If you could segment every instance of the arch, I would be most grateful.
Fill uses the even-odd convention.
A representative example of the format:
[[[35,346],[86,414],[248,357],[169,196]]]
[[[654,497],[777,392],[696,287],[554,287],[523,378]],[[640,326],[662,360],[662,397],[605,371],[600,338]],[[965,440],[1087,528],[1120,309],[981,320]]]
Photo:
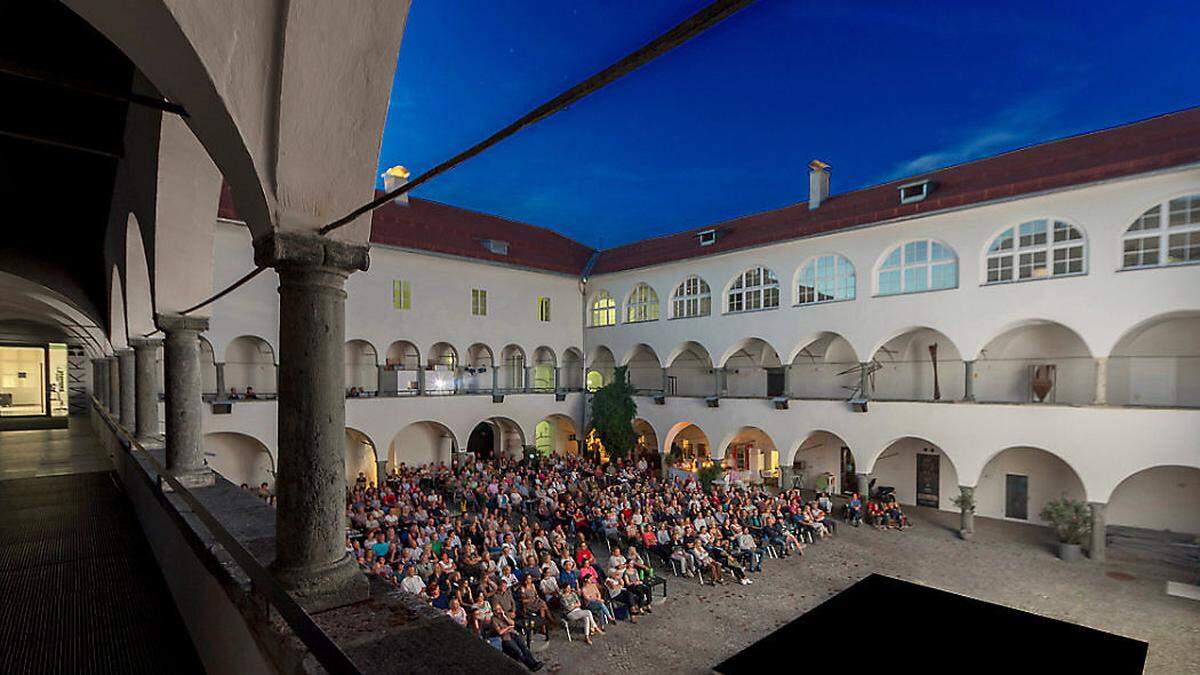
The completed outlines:
[[[623,362],[627,367],[629,381],[634,390],[642,393],[663,391],[663,369],[656,353],[648,344],[637,344],[625,356]]]
[[[493,370],[495,366],[493,353],[490,347],[482,343],[474,343],[467,349],[465,368],[462,378],[464,389],[469,392],[491,391],[492,387]]]
[[[591,298],[588,303],[588,327],[603,327],[616,325],[616,316],[617,312],[616,301],[610,292],[604,289],[599,289]]]
[[[457,391],[457,374],[459,359],[457,350],[449,342],[438,342],[429,348],[424,377],[424,392],[431,395],[439,395],[452,394]]]
[[[616,362],[610,349],[602,345],[593,349],[593,356],[590,361],[586,378],[586,385],[589,390],[594,390],[612,382],[613,374]]]
[[[781,361],[776,350],[765,340],[755,337],[749,337],[739,341],[728,349],[721,357],[720,366],[723,370],[722,379],[722,395],[732,397],[763,397],[784,395],[784,381]]]
[[[765,478],[779,476],[779,453],[775,443],[771,436],[757,426],[743,426],[734,433],[726,437],[721,444],[721,454],[725,466],[729,471],[729,480],[735,482],[761,484]]]
[[[625,323],[638,323],[658,320],[660,315],[660,307],[658,295],[652,287],[643,282],[638,282],[625,298]]]
[[[962,356],[956,345],[944,333],[928,327],[912,327],[901,332],[877,346],[871,360],[878,365],[870,380],[871,397],[881,400],[961,400],[964,395],[964,366]],[[936,369],[934,365],[934,350],[936,350]]]
[[[407,425],[398,431],[390,441],[388,449],[388,470],[404,465],[410,467],[437,464],[449,465],[453,459],[454,453],[458,452],[458,442],[452,430],[442,423],[429,420],[422,420]]]
[[[1087,500],[1086,489],[1076,470],[1060,457],[1045,449],[1027,446],[1014,446],[999,450],[991,455],[983,465],[975,485],[976,515],[1042,524],[1040,513],[1047,502],[1064,496],[1083,501]],[[1016,498],[1015,493],[1021,481],[1024,476],[1027,496],[1024,500]],[[1016,477],[1015,482],[1008,479],[1010,475]],[[1025,517],[1019,517],[1023,507]]]
[[[778,277],[770,268],[760,265],[745,270],[733,278],[727,286],[725,293],[725,313],[735,313],[778,308],[780,303],[780,291]]]
[[[114,265],[111,269],[111,283],[109,301],[109,341],[113,349],[122,349],[128,347],[125,307],[125,297],[118,267]]]
[[[1061,323],[1040,319],[1030,319],[1011,324],[987,342],[980,350],[973,367],[973,387],[976,400],[988,402],[1051,402],[1079,404],[1092,402],[1095,390],[1095,363],[1087,345],[1077,332]],[[1038,389],[1034,388],[1034,379],[1038,380]]]
[[[151,334],[155,330],[152,291],[148,265],[141,230],[135,215],[130,213],[127,219],[125,242],[125,284],[126,315],[129,331],[136,336]]]
[[[672,294],[671,317],[675,319],[707,316],[711,315],[711,290],[709,284],[700,276],[694,274],[686,277],[676,286]]]
[[[1200,262],[1200,193],[1181,195],[1164,200],[1150,207],[1131,223],[1122,236],[1122,269],[1140,269]]]
[[[661,447],[659,443],[658,435],[654,428],[647,420],[640,418],[635,418],[632,422],[633,429],[637,438],[635,450],[635,454],[642,456],[652,456],[657,457],[661,455]],[[657,460],[649,462],[652,467],[657,465]]]
[[[236,432],[213,432],[203,435],[203,449],[206,461],[212,469],[235,485],[244,485],[255,489],[265,482],[273,491],[275,476],[275,464],[273,456],[267,446],[253,436]]]
[[[557,359],[553,349],[547,346],[540,346],[533,352],[532,363],[532,380],[531,387],[534,391],[543,392],[555,391],[558,382],[557,367]]]
[[[674,460],[674,465],[682,470],[691,472],[695,471],[699,463],[709,460],[714,459],[712,455],[714,451],[705,432],[695,423],[688,421],[682,421],[672,426],[663,439],[663,453],[670,455]]]
[[[848,443],[838,434],[825,430],[814,430],[799,441],[788,457],[782,457],[782,465],[791,467],[793,474],[793,482],[803,488],[834,493],[857,490],[856,473],[860,471],[857,460]]]
[[[708,350],[698,342],[689,341],[675,348],[667,359],[667,394],[674,396],[713,396],[716,391],[713,363]]]
[[[789,376],[787,395],[794,398],[818,400],[822,399],[845,400],[859,383],[858,369],[860,360],[850,342],[840,334],[832,332],[820,332],[800,342],[790,355],[787,367]]]
[[[381,377],[379,394],[392,396],[404,394],[413,395],[419,393],[420,372],[422,368],[419,349],[414,343],[406,340],[396,340],[389,345],[385,354],[384,370]]]
[[[217,384],[215,354],[211,344],[205,337],[199,336],[199,357],[202,385],[202,394],[223,395],[227,392],[218,391]],[[156,350],[157,386],[159,392],[165,391],[165,375],[163,361],[163,349],[160,345]]]
[[[580,455],[582,448],[582,441],[574,421],[569,416],[560,414],[552,414],[539,421],[535,427],[534,440],[534,445],[540,456],[564,455]]]
[[[379,377],[377,353],[375,347],[368,341],[361,339],[353,339],[345,342],[344,351],[345,387],[349,390],[359,390],[369,392],[377,392],[379,387]]]
[[[385,365],[396,370],[413,371],[420,369],[420,351],[414,343],[406,340],[396,340],[389,345],[385,354]]]
[[[583,356],[581,350],[572,346],[564,351],[561,369],[560,382],[560,388],[567,391],[579,391],[583,389],[584,385]]]
[[[526,386],[526,370],[527,362],[525,350],[517,344],[509,344],[501,351],[501,362],[498,367],[500,371],[500,384],[502,389],[510,392],[523,391]]]
[[[525,434],[518,423],[508,417],[490,417],[478,423],[473,427],[468,439],[467,452],[474,454],[477,460],[488,460],[503,457],[518,459],[522,457],[526,443]]]
[[[1158,315],[1140,322],[1125,332],[1115,344],[1108,358],[1108,382],[1107,401],[1112,404],[1133,405],[1200,407],[1200,311],[1182,311]]]
[[[958,284],[958,258],[953,248],[943,242],[933,239],[917,239],[901,243],[881,257],[875,267],[875,293],[880,296],[905,294],[926,291],[956,288]]]
[[[892,441],[882,448],[877,456],[870,459],[870,472],[877,486],[892,487],[899,503],[950,510],[954,508],[952,499],[959,494],[959,479],[957,469],[952,459],[938,444],[922,437],[906,436]]]
[[[348,485],[353,487],[360,473],[364,475],[369,483],[379,484],[379,478],[377,474],[378,463],[379,459],[375,443],[368,435],[357,429],[350,427],[345,427],[345,478]]]
[[[845,257],[836,253],[826,253],[808,258],[797,270],[792,287],[795,293],[794,304],[799,305],[821,304],[833,302],[854,300],[856,295],[856,273],[853,264]]]
[[[1006,227],[993,236],[982,253],[983,259],[981,266],[982,284],[996,284],[1086,274],[1087,270],[1087,240],[1082,228],[1064,219],[1045,217],[1026,221]]]
[[[225,349],[225,363],[224,367],[225,383],[232,393],[236,390],[237,395],[247,394],[252,388],[254,395],[271,394],[276,393],[276,363],[273,349],[267,341],[257,336],[245,335],[234,338]]]
[[[1200,468],[1174,465],[1148,467],[1126,477],[1114,488],[1107,501],[1106,522],[1109,526],[1118,526],[1183,533],[1194,535],[1200,534]]]

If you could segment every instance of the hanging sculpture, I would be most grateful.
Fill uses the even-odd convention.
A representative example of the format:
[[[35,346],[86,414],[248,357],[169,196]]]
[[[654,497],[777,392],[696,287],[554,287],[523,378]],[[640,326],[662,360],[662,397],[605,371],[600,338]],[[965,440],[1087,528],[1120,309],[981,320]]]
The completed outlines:
[[[930,353],[933,371],[933,383],[934,387],[933,396],[934,401],[940,400],[940,389],[938,377],[937,359],[938,345],[937,343],[933,343],[928,348]]]

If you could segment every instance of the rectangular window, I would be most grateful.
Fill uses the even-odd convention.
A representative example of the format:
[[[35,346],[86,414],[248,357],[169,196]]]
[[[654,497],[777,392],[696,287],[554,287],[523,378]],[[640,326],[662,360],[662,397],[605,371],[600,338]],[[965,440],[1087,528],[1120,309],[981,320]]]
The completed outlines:
[[[1043,220],[1021,223],[1019,230],[1019,239],[1018,243],[1020,248],[1044,245],[1047,240],[1047,223]]]
[[[879,277],[879,294],[884,295],[896,294],[900,293],[900,270],[892,270],[888,271],[880,272]]]
[[[1168,238],[1168,253],[1167,260],[1168,264],[1200,261],[1200,231],[1170,234]]]
[[[1124,244],[1124,268],[1132,268],[1157,265],[1159,250],[1159,236],[1125,239]]]
[[[736,312],[744,310],[743,303],[743,293],[731,293],[729,296],[729,312]]]
[[[1047,275],[1046,255],[1046,251],[1035,251],[1037,252],[1025,253],[1020,254],[1019,269],[1019,279],[1041,278]]]
[[[551,303],[549,297],[539,297],[537,304],[537,317],[539,322],[549,322],[551,319]]]
[[[410,282],[403,280],[393,280],[393,307],[397,310],[407,310],[411,309],[411,289]]]
[[[1083,272],[1083,246],[1073,246],[1073,247],[1054,249],[1053,275],[1079,274]]]
[[[908,268],[904,270],[904,283],[903,287],[906,292],[914,292],[928,289],[928,268],[922,266],[920,267]]]
[[[473,316],[487,316],[487,291],[483,289],[472,289],[472,300],[471,311]]]
[[[988,260],[988,266],[987,279],[989,283],[1007,281],[1011,281],[1013,277],[1012,256],[1004,256],[1002,257],[992,258]]]

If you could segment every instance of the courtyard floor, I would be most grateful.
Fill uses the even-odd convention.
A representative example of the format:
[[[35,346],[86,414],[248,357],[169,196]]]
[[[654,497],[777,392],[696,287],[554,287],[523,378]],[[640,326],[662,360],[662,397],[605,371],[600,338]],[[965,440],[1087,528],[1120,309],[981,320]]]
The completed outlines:
[[[957,538],[958,514],[909,507],[914,528],[901,532],[839,526],[837,537],[809,546],[803,559],[767,560],[751,586],[702,587],[691,579],[669,578],[669,597],[634,626],[621,622],[602,636],[594,636],[590,647],[579,640],[569,644],[560,629],[547,645],[537,636],[533,644],[551,672],[702,673],[872,572],[884,574],[1149,642],[1146,673],[1200,673],[1200,602],[1169,596],[1165,592],[1166,580],[1196,583],[1187,570],[1111,556],[1107,563],[1058,561],[1054,542],[1048,529],[977,517],[975,538],[968,542]],[[903,607],[879,615],[904,620]],[[825,665],[837,668],[836,657]],[[805,663],[818,656],[808,652]],[[936,639],[936,627],[931,627],[931,639]]]

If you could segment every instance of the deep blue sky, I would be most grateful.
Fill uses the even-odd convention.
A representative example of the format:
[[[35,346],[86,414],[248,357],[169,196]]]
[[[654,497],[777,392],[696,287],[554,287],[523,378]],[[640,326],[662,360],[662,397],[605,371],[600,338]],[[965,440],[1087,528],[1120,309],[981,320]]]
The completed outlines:
[[[1193,3],[1092,0],[1067,9],[1045,1],[996,3],[761,0],[697,39],[426,185],[414,195],[541,225],[593,246],[606,247],[806,200],[806,163],[816,157],[833,164],[832,190],[837,193],[1067,135],[1098,129],[1200,104],[1200,62]],[[414,0],[402,44],[379,166],[403,164],[417,174],[483,138],[535,106],[640,46],[707,3],[703,0]]]

